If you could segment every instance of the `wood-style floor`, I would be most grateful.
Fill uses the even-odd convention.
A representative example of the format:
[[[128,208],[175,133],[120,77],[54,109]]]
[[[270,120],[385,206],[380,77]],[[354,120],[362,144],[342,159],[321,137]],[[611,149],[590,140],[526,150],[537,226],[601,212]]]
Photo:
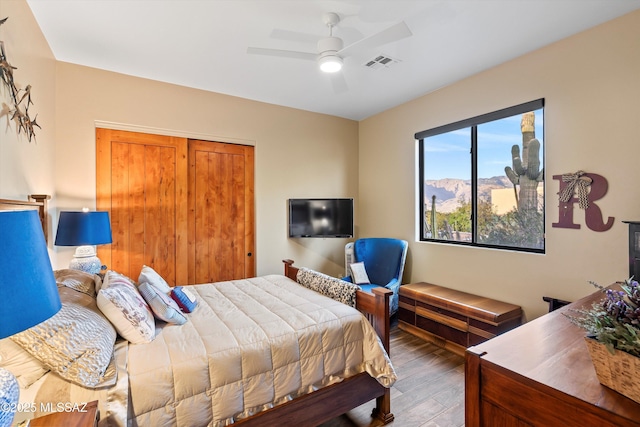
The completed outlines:
[[[398,377],[391,390],[391,409],[396,419],[387,426],[398,427],[464,427],[464,358],[434,345],[401,330],[395,324],[392,325],[390,346],[391,359]],[[382,425],[369,417],[376,402],[372,401],[357,408],[340,417],[325,423],[320,427],[370,427]]]

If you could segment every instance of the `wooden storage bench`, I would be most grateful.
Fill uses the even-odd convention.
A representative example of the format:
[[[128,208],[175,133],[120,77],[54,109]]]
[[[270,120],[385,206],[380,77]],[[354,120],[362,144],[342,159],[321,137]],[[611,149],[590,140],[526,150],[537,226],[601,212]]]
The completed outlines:
[[[520,306],[515,305],[451,289],[423,282],[400,286],[399,297],[398,324],[399,328],[463,356],[466,348],[480,343],[520,325],[522,316],[522,311]]]

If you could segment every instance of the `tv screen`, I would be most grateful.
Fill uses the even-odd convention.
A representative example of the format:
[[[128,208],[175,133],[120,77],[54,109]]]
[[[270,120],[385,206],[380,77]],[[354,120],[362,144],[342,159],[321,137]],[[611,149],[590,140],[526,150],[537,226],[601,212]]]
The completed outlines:
[[[330,199],[289,199],[289,237],[338,237],[347,238],[353,236],[353,199],[347,198],[334,198]]]

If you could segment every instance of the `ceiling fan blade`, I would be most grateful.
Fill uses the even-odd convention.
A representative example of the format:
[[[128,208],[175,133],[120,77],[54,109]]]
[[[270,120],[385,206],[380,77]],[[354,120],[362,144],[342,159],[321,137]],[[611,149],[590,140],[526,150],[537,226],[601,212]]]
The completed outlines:
[[[294,51],[274,49],[265,48],[247,47],[247,54],[253,54],[269,56],[282,57],[298,59],[317,61],[317,54],[313,53]]]
[[[411,31],[404,21],[403,21],[379,32],[351,44],[339,51],[338,54],[343,57],[351,55],[358,51],[362,51],[399,40],[413,35]]]

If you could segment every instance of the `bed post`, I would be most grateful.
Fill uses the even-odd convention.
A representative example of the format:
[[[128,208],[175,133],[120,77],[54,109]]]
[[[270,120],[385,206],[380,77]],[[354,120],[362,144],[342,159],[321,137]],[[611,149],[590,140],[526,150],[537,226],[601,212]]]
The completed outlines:
[[[284,263],[284,275],[295,281],[296,281],[297,277],[298,268],[293,266],[294,261],[290,259],[285,259],[281,261]]]
[[[389,308],[390,296],[392,295],[392,291],[383,287],[376,287],[371,290],[375,297],[375,307],[373,315],[373,324],[374,328],[381,339],[384,347],[390,357],[390,326],[389,319],[390,315]]]
[[[51,199],[51,196],[47,195],[39,195],[33,194],[28,196],[29,200],[34,200],[39,206],[38,210],[40,219],[42,226],[45,238],[45,242],[49,243],[48,242],[48,232],[47,209],[47,201]]]
[[[373,326],[380,338],[385,349],[390,358],[390,324],[389,320],[390,312],[389,304],[392,291],[382,287],[372,288],[375,299],[375,312],[373,315]],[[386,425],[394,420],[394,416],[391,412],[390,403],[390,389],[385,389],[384,394],[376,398],[376,406],[372,412],[372,417],[379,419]]]

